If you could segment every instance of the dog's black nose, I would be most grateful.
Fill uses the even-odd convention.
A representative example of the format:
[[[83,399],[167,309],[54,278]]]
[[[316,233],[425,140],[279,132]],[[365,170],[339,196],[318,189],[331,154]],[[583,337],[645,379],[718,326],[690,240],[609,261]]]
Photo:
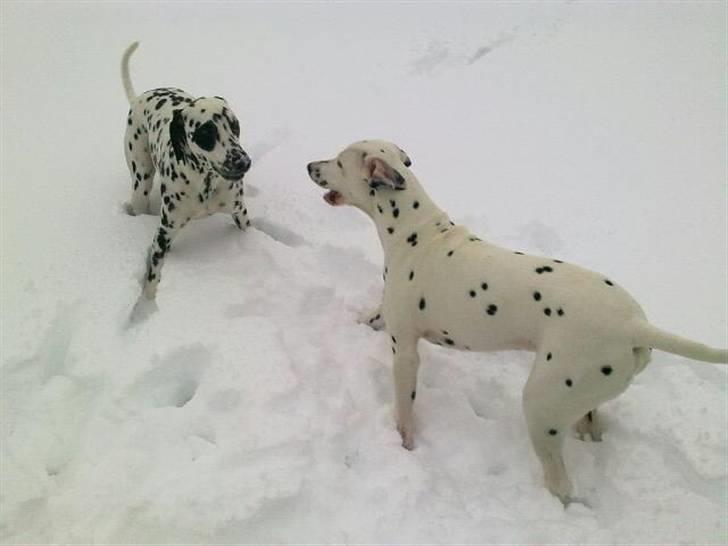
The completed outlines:
[[[232,153],[232,165],[233,170],[238,171],[246,172],[250,169],[251,161],[248,155],[244,151],[240,150],[234,150]]]

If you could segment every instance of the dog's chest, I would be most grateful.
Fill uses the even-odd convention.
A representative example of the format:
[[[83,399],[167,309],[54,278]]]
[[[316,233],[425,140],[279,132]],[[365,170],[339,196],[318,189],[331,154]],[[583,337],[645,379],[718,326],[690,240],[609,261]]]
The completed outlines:
[[[220,212],[231,212],[242,206],[244,193],[243,180],[230,181],[209,172],[201,181],[188,186],[189,197],[188,208],[193,217],[201,217]]]

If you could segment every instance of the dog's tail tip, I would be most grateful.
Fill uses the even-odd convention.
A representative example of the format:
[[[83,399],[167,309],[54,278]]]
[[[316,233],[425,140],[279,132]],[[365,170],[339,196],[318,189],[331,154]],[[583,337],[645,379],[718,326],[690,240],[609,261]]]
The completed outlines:
[[[131,103],[136,96],[131,81],[129,73],[129,61],[131,56],[141,43],[139,41],[135,41],[130,44],[124,52],[121,65],[121,74],[123,86],[129,102]]]
[[[646,322],[641,322],[635,326],[635,341],[637,345],[642,346],[650,347],[700,361],[721,364],[728,364],[728,350],[715,348],[663,331]]]

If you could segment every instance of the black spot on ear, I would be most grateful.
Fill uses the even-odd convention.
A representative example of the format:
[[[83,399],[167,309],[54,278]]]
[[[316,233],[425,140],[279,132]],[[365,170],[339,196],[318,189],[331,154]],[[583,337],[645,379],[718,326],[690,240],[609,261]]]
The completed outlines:
[[[175,157],[178,162],[185,162],[186,134],[185,132],[184,119],[180,110],[175,110],[169,127],[171,143],[174,151]]]

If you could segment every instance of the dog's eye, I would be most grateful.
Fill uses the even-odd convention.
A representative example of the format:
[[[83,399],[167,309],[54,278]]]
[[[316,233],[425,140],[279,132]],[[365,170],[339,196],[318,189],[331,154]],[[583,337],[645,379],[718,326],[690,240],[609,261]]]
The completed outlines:
[[[193,136],[193,141],[202,149],[206,151],[211,151],[214,149],[218,135],[216,126],[213,121],[208,121],[200,126],[195,132]]]
[[[238,120],[236,119],[231,122],[230,126],[233,133],[236,137],[239,137],[240,133],[240,128]]]

